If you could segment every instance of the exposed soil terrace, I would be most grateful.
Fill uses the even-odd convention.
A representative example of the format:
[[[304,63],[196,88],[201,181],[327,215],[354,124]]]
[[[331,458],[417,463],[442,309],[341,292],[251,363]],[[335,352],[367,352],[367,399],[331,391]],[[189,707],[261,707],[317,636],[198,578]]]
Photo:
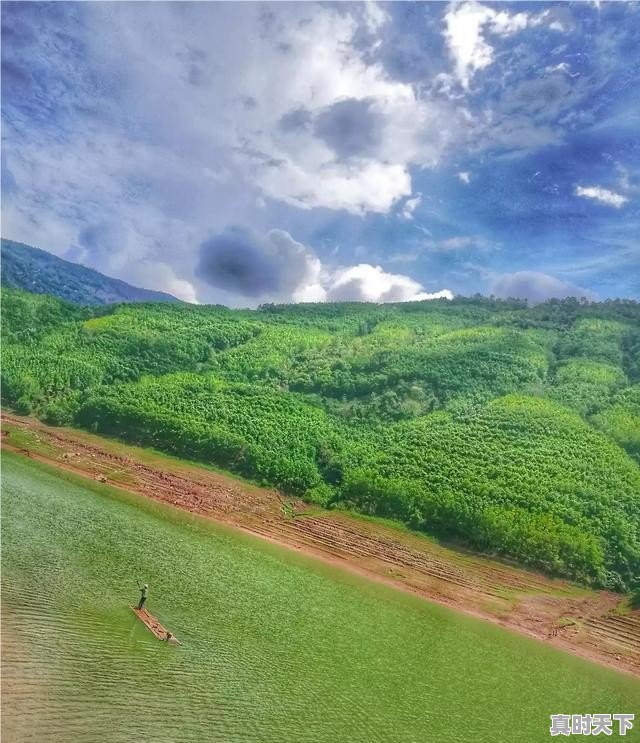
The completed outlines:
[[[441,545],[428,538],[375,521],[359,518],[340,511],[322,511],[268,489],[258,487],[209,469],[79,431],[50,427],[32,419],[3,413],[2,447],[108,484],[225,523],[402,590],[498,624],[602,664],[640,676],[640,610],[626,610],[620,595],[604,591],[593,591],[491,559]]]

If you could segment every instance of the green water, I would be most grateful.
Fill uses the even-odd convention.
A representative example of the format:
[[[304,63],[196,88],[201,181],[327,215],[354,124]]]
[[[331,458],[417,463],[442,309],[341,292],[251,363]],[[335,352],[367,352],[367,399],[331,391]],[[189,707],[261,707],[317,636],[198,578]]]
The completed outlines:
[[[152,741],[248,741],[282,743],[330,742],[548,741],[550,713],[640,712],[640,682],[491,626],[351,576],[286,551],[176,511],[73,478],[12,455],[3,456],[3,741]],[[137,598],[136,577],[151,584],[148,608],[184,642],[181,648],[157,642],[127,608]],[[625,739],[638,739],[636,728]]]

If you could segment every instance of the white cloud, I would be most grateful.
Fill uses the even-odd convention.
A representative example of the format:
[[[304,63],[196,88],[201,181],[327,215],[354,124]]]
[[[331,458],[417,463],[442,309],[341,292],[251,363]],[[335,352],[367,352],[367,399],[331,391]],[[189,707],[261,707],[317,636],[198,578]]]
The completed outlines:
[[[148,287],[159,288],[186,302],[193,303],[198,303],[198,299],[195,287],[191,282],[176,277],[171,267],[165,263],[161,263],[151,260],[147,260],[141,263],[135,277],[129,278],[132,283]]]
[[[560,10],[553,9],[537,14],[522,12],[511,13],[506,10],[496,10],[473,0],[469,2],[452,2],[445,16],[445,35],[450,55],[453,59],[455,76],[464,88],[468,89],[473,76],[477,72],[490,66],[494,59],[494,48],[485,38],[488,33],[504,37],[513,35],[529,27],[545,25],[552,31],[565,31],[568,22]]]
[[[501,11],[494,14],[491,19],[490,27],[496,34],[505,36],[513,34],[526,28],[530,21],[530,16],[522,12],[511,14],[505,11]]]
[[[400,214],[403,218],[409,220],[413,219],[414,213],[417,208],[420,204],[422,200],[422,196],[419,192],[416,195],[406,200],[403,206],[402,210]]]
[[[208,113],[207,128],[223,109],[231,119],[220,134],[223,140],[233,131],[234,166],[267,196],[303,208],[326,207],[361,214],[368,211],[388,212],[398,200],[411,194],[410,165],[432,167],[438,162],[451,137],[444,122],[451,119],[447,104],[420,99],[411,85],[390,78],[380,63],[371,63],[354,40],[361,29],[359,12],[303,3],[286,5],[286,14],[274,5],[268,33],[257,33],[261,16],[260,6],[250,6],[242,12],[243,22],[217,29],[207,28],[208,37],[201,42],[205,48],[217,48],[219,35],[225,34],[226,62],[208,88],[209,102],[203,102]],[[370,5],[364,17],[368,26],[385,22],[378,6]],[[339,144],[351,141],[363,143],[362,149],[345,152]],[[240,110],[237,101],[251,100],[251,107]],[[237,49],[228,49],[234,39]]]
[[[457,173],[457,177],[458,177],[460,181],[468,185],[469,184],[471,179],[471,175],[470,172],[466,171],[461,171]]]
[[[363,263],[336,271],[331,274],[326,282],[326,301],[333,301],[402,302],[427,300],[440,298],[453,299],[452,291],[446,289],[433,293],[425,292],[422,286],[416,281],[405,275],[386,273],[381,267]]]
[[[323,207],[338,210],[342,209],[357,214],[363,214],[368,211],[386,213],[397,200],[411,193],[411,179],[406,165],[369,161],[351,167],[345,164],[333,164],[318,162],[317,167],[322,177],[312,177],[313,168],[288,160],[283,160],[277,167],[265,168],[259,162],[254,169],[248,164],[256,183],[271,197],[304,209]]]
[[[145,93],[130,102],[135,113],[166,115],[166,99],[180,102],[165,125],[179,149],[185,149],[185,142],[200,142],[199,151],[232,152],[232,163],[204,163],[209,172],[233,171],[267,196],[305,209],[323,207],[355,213],[388,212],[400,199],[411,195],[410,166],[434,167],[455,135],[450,125],[456,116],[449,103],[421,98],[412,85],[391,78],[380,63],[372,63],[365,48],[355,42],[364,25],[371,33],[387,22],[387,14],[375,3],[345,9],[312,3],[292,3],[269,6],[243,2],[233,7],[190,4],[188,12],[177,12],[174,6],[122,4],[115,15],[97,4],[94,8],[98,52],[113,56],[113,48],[119,48],[119,57],[127,62],[128,89]],[[352,133],[354,141],[371,127],[369,145],[350,156],[332,146]],[[337,135],[333,137],[321,136],[328,118]],[[338,109],[353,103],[351,119]],[[185,76],[198,83],[185,86]],[[299,126],[290,126],[296,112]],[[224,22],[216,21],[216,14],[224,14]],[[182,39],[190,39],[186,50]]]
[[[572,18],[571,13],[567,6],[563,4],[557,3],[552,7],[547,9],[532,19],[532,25],[546,25],[550,30],[558,32],[567,32],[574,26],[574,22]]]
[[[377,31],[389,20],[389,16],[381,7],[378,3],[371,0],[366,0],[364,4],[364,15],[367,28],[370,33]]]
[[[592,291],[541,272],[531,271],[518,271],[520,272],[502,274],[495,280],[491,290],[492,294],[500,298],[516,298],[525,299],[535,304],[553,298],[563,298],[570,297],[596,299]]]
[[[474,2],[454,6],[445,16],[446,29],[445,34],[450,53],[454,61],[456,76],[466,89],[469,85],[471,78],[475,72],[490,65],[493,58],[493,48],[484,40],[483,28],[493,14],[493,10]]]
[[[314,303],[325,302],[327,294],[326,288],[321,283],[311,283],[300,286],[292,295],[292,300],[297,303],[303,302]]]
[[[455,74],[464,88],[468,88],[473,75],[491,64],[494,57],[494,49],[485,39],[485,32],[491,32],[503,36],[511,35],[523,29],[528,25],[529,17],[526,13],[511,14],[507,11],[496,11],[477,2],[453,3],[445,16],[445,36],[449,50],[454,62]]]
[[[576,186],[574,192],[577,196],[598,201],[602,203],[616,208],[620,208],[630,200],[627,197],[607,189],[597,186],[581,187],[583,186]]]

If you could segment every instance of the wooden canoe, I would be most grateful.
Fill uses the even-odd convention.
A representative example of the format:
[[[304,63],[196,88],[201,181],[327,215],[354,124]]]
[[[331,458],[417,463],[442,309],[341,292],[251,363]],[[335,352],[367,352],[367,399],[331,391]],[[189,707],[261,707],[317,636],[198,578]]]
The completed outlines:
[[[159,640],[174,644],[181,645],[180,641],[171,633],[171,635],[168,639],[169,632],[158,620],[145,609],[138,609],[137,607],[131,606],[131,608],[134,613],[154,635]]]

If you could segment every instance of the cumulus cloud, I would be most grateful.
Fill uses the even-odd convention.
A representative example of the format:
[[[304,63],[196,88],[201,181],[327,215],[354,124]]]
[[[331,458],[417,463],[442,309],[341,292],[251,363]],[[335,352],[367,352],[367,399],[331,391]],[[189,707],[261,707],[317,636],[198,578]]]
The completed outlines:
[[[372,63],[359,39],[364,29],[376,34],[388,21],[387,13],[376,5],[335,7],[319,4],[121,4],[109,6],[96,3],[81,6],[59,5],[40,13],[34,7],[11,6],[2,21],[20,42],[3,45],[3,54],[15,84],[5,112],[6,183],[14,183],[21,197],[4,203],[4,223],[14,238],[35,242],[61,253],[76,241],[78,231],[101,220],[125,223],[136,233],[136,245],[182,245],[182,259],[190,251],[189,273],[195,261],[195,249],[210,229],[221,229],[227,221],[254,222],[256,206],[279,202],[308,210],[320,207],[363,215],[369,212],[385,213],[412,193],[411,167],[435,167],[455,135],[447,125],[456,118],[450,104],[418,95],[414,86],[391,78],[381,64]],[[118,267],[125,279],[140,252]]]
[[[491,290],[492,294],[500,298],[515,298],[526,299],[532,303],[540,303],[552,298],[559,299],[569,297],[595,299],[594,293],[589,290],[544,273],[533,271],[519,271],[519,272],[503,274],[496,279]]]
[[[373,266],[369,264],[360,264],[348,268],[336,271],[327,282],[326,301],[401,302],[427,300],[440,298],[453,299],[452,291],[444,290],[434,293],[425,292],[419,283],[407,276],[385,272],[380,266]]]
[[[451,173],[467,185],[485,174],[490,152],[512,154],[558,142],[573,127],[594,123],[608,104],[575,99],[584,79],[594,94],[616,69],[616,53],[628,37],[594,46],[593,62],[555,50],[538,34],[527,34],[532,26],[569,30],[573,9],[489,6],[478,3],[419,6],[427,24],[409,24],[388,5],[309,3],[8,3],[3,9],[3,59],[7,71],[3,96],[3,230],[6,235],[79,260],[122,279],[204,301],[241,302],[255,298],[324,299],[335,287],[339,274],[357,267],[325,265],[331,245],[341,240],[351,250],[375,228],[375,256],[357,256],[350,262],[369,261],[366,275],[350,275],[350,292],[363,285],[362,295],[381,297],[390,288],[377,290],[395,251],[408,262],[414,254],[442,272],[476,246],[456,237],[429,248],[417,244],[416,233],[431,228],[436,236],[476,230],[492,199],[507,213],[516,197],[497,174],[472,203],[460,197],[456,206],[448,204]],[[303,243],[280,241],[269,229],[286,224]],[[390,48],[404,47],[405,69],[388,64]],[[487,87],[475,89],[476,74],[495,63],[495,75],[486,75]],[[257,233],[239,237],[227,224],[251,224]],[[207,271],[200,245],[213,238],[208,253],[216,272]],[[564,196],[581,176],[572,171],[560,188]],[[581,76],[567,93],[568,62]],[[302,244],[318,235],[319,256]],[[618,198],[634,197],[631,188],[619,183]],[[393,249],[382,245],[383,235],[394,235]],[[227,249],[230,238],[241,241],[236,253]],[[419,212],[430,224],[408,223]],[[428,293],[415,286],[400,295]],[[556,117],[569,100],[574,110]]]
[[[198,276],[211,285],[255,300],[312,302],[362,301],[371,302],[392,302],[415,301],[439,298],[453,298],[449,289],[434,293],[425,292],[420,283],[405,275],[388,273],[381,267],[363,263],[354,266],[334,268],[323,264],[312,249],[296,241],[285,230],[271,230],[264,237],[239,226],[232,226],[204,241],[201,245]]]
[[[326,5],[286,4],[286,21],[278,6],[273,6],[268,32],[252,41],[249,53],[245,42],[237,41],[243,56],[233,53],[233,63],[227,60],[224,78],[216,81],[216,112],[222,108],[220,96],[251,97],[256,104],[233,122],[236,131],[235,164],[246,179],[263,191],[266,196],[306,209],[324,207],[362,214],[369,212],[387,212],[401,199],[411,194],[411,166],[435,167],[454,136],[448,124],[457,117],[450,104],[418,95],[412,85],[390,78],[383,66],[367,58],[367,49],[357,41],[364,28],[377,31],[387,20],[387,15],[376,6],[339,8]],[[252,25],[249,17],[240,26],[243,38]]]
[[[597,201],[616,208],[620,208],[630,200],[627,197],[610,190],[597,186],[592,186],[586,187],[580,186],[576,186],[574,191],[575,195]]]

